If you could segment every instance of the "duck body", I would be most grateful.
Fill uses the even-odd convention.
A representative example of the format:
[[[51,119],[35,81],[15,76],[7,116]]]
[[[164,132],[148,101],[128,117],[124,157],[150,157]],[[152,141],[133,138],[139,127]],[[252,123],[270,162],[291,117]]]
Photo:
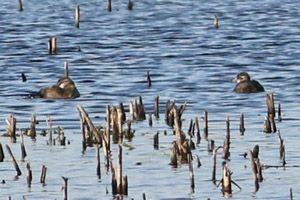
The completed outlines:
[[[76,98],[80,96],[80,94],[76,87],[74,82],[68,77],[64,77],[60,79],[59,79],[57,83],[54,85],[50,87],[47,87],[42,89],[35,95],[33,95],[40,98],[55,99],[71,99]]]
[[[248,73],[244,72],[238,74],[236,78],[233,79],[233,82],[237,82],[237,84],[234,89],[234,92],[239,93],[254,93],[263,92],[265,91],[264,88],[258,81],[254,80],[250,80],[250,77]]]

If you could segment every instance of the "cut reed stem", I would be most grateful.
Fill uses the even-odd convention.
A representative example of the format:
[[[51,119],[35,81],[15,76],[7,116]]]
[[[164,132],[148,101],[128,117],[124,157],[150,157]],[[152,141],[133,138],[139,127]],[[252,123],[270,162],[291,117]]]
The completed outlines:
[[[7,144],[6,146],[7,150],[11,158],[16,171],[17,171],[17,176],[20,176],[22,174],[20,169],[17,163],[17,161],[16,161],[14,156],[9,146]]]
[[[75,24],[76,28],[78,28],[79,30],[80,16],[80,7],[81,6],[77,5],[75,11]]]

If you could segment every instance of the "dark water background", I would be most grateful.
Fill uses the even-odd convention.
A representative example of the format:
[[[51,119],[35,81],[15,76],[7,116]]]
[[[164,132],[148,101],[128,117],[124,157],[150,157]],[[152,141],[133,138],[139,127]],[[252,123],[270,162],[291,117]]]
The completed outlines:
[[[147,113],[153,112],[154,96],[160,96],[160,119],[154,121],[153,127],[149,127],[148,121],[134,123],[132,128],[136,131],[135,136],[131,142],[123,141],[133,146],[135,150],[123,149],[123,174],[128,176],[129,184],[129,195],[125,199],[142,199],[142,193],[146,193],[147,199],[189,198],[194,199],[224,199],[221,191],[211,181],[212,157],[207,151],[207,142],[202,140],[200,146],[192,153],[199,155],[202,163],[201,169],[194,166],[196,193],[190,194],[188,166],[183,165],[176,169],[169,167],[171,142],[175,140],[171,129],[166,126],[164,120],[165,103],[168,99],[175,100],[179,105],[187,101],[188,105],[183,117],[183,129],[187,131],[190,119],[202,117],[204,109],[209,111],[209,138],[215,140],[217,146],[222,145],[225,137],[225,120],[228,115],[231,120],[231,156],[228,165],[233,173],[232,177],[242,188],[241,192],[233,185],[234,194],[231,199],[289,199],[289,189],[293,188],[295,200],[300,196],[300,168],[290,167],[276,169],[272,168],[263,171],[264,179],[258,192],[253,194],[254,184],[249,160],[239,155],[259,144],[261,164],[280,165],[278,135],[262,133],[263,121],[266,114],[265,93],[251,94],[236,94],[232,92],[234,85],[231,81],[239,72],[246,71],[255,79],[259,80],[268,92],[274,92],[276,106],[281,102],[283,115],[283,121],[277,125],[284,140],[287,166],[300,165],[299,121],[300,45],[300,1],[273,1],[269,0],[253,1],[198,1],[156,0],[134,1],[133,11],[127,11],[127,1],[113,0],[113,11],[108,14],[105,1],[92,0],[82,1],[77,0],[47,1],[32,0],[23,2],[24,12],[18,12],[18,1],[1,0],[0,6],[0,130],[3,134],[7,127],[5,120],[11,114],[16,114],[18,131],[29,127],[32,111],[40,122],[37,126],[39,132],[47,127],[45,120],[47,115],[51,115],[55,128],[62,127],[70,144],[64,147],[46,145],[47,138],[39,135],[34,143],[29,137],[24,140],[33,172],[33,180],[31,190],[26,187],[26,162],[21,162],[20,143],[11,144],[9,138],[0,137],[1,145],[9,144],[24,174],[15,180],[15,171],[5,148],[6,159],[0,166],[0,179],[7,183],[0,185],[0,199],[21,199],[23,195],[28,199],[63,199],[61,175],[69,178],[69,199],[113,199],[111,192],[111,173],[105,174],[103,164],[101,181],[96,176],[95,148],[89,148],[85,154],[81,156],[81,139],[79,117],[76,108],[79,104],[83,105],[96,125],[105,124],[105,108],[106,104],[115,105],[122,101],[127,109],[130,102],[142,95]],[[81,94],[80,98],[73,100],[57,100],[31,99],[27,97],[29,93],[53,84],[63,75],[63,64],[65,60],[69,62],[70,75],[75,82]],[[52,35],[58,38],[58,55],[48,55],[47,42]],[[245,112],[246,130],[244,137],[239,134],[239,117],[241,112]],[[75,28],[74,13],[77,3],[81,9],[81,18],[80,29]],[[46,181],[44,188],[39,182],[42,165],[46,165],[48,169]],[[153,150],[153,135],[160,130],[160,150]],[[221,150],[217,162],[217,178],[221,179]],[[152,80],[152,87],[148,88],[146,81],[146,73],[149,69]],[[214,15],[219,16],[219,30],[214,29],[213,22]],[[112,145],[114,162],[117,162],[117,145]],[[21,77],[23,71],[29,80],[23,84]],[[165,137],[162,133],[166,129],[168,133]],[[203,126],[200,122],[201,135]],[[139,161],[143,165],[135,165]],[[79,45],[82,51],[77,51]]]

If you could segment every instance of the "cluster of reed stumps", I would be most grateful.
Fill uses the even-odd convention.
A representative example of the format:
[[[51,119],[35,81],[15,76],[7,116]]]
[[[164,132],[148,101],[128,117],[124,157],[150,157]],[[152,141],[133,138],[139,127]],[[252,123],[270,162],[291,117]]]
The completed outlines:
[[[96,174],[100,180],[101,178],[100,148],[102,148],[104,153],[106,173],[111,172],[111,181],[112,193],[116,198],[120,198],[124,195],[128,195],[128,176],[123,176],[122,167],[122,147],[123,139],[131,140],[134,136],[134,130],[130,129],[133,121],[137,121],[146,120],[146,111],[145,113],[142,97],[138,99],[129,102],[128,111],[129,116],[127,116],[122,103],[115,107],[107,105],[106,110],[106,127],[96,127],[85,110],[80,104],[77,108],[81,124],[82,142],[82,153],[85,153],[87,147],[96,146],[97,160]],[[182,116],[187,106],[187,102],[179,107],[173,102],[167,100],[165,111],[165,121],[168,126],[172,127],[173,133],[176,139],[170,145],[171,158],[170,159],[170,165],[175,168],[183,164],[188,164],[190,172],[190,185],[191,193],[195,193],[195,187],[193,167],[193,160],[195,159],[197,163],[197,167],[201,167],[200,159],[198,155],[192,155],[192,151],[200,145],[201,139],[199,124],[197,117],[190,121],[190,125],[186,135],[182,129]],[[203,135],[208,144],[208,150],[211,154],[213,163],[212,170],[212,180],[215,185],[217,181],[216,174],[217,169],[216,166],[217,150],[223,149],[222,157],[224,160],[222,166],[222,176],[221,181],[216,185],[222,184],[222,191],[225,196],[230,196],[232,193],[232,183],[241,189],[231,178],[232,173],[228,166],[230,154],[230,121],[228,116],[226,120],[226,136],[223,146],[215,147],[214,140],[209,139],[208,122],[208,112],[204,110],[203,121]],[[278,131],[280,143],[280,156],[282,160],[282,166],[261,165],[259,158],[259,147],[257,144],[254,148],[243,155],[249,157],[251,163],[253,176],[255,184],[255,191],[259,191],[259,182],[263,181],[262,170],[271,167],[286,167],[285,154],[285,149],[282,137]],[[264,132],[276,132],[274,99],[273,94],[267,94],[267,102],[268,112],[264,126]],[[27,154],[25,148],[23,137],[24,134],[36,141],[36,125],[38,122],[34,114],[32,114],[30,127],[25,132],[20,134],[20,140],[23,162]],[[48,132],[49,136],[48,145],[55,145],[58,140],[60,145],[65,145],[66,138],[59,127],[57,131],[58,137],[53,139],[52,133],[53,131],[51,118],[48,116],[46,121],[49,129]],[[12,115],[6,120],[9,127],[6,136],[10,136],[12,144],[16,142],[16,118]],[[115,168],[112,162],[112,158],[111,143],[119,144],[118,156],[119,160]],[[8,145],[6,145],[7,150],[19,177],[22,173],[13,154]],[[30,163],[28,160],[27,167],[27,186],[31,188],[32,173],[30,167]],[[159,97],[154,98],[154,116],[159,119]],[[155,133],[153,139],[153,143],[154,149],[159,149],[159,133]],[[244,121],[244,114],[242,113],[240,119],[240,132],[242,136],[245,132]],[[45,181],[47,168],[43,164],[40,182],[44,185]],[[68,178],[63,177],[64,199],[67,199],[67,193]],[[0,163],[4,158],[4,151],[0,142]],[[278,112],[278,121],[281,121],[281,107],[279,103]],[[152,126],[152,113],[149,113],[149,126]],[[127,124],[127,129],[123,128],[124,124]],[[196,137],[196,144],[192,141]],[[146,194],[143,194],[143,198],[146,199]],[[270,123],[271,131],[268,129]],[[289,166],[293,168],[299,166]],[[292,197],[292,189],[290,194]]]

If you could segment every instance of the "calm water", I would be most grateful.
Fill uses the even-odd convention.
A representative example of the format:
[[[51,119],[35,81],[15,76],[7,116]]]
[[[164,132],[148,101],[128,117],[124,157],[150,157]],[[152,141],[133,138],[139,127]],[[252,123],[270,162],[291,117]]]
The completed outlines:
[[[31,113],[34,112],[40,122],[37,126],[39,133],[47,127],[45,120],[47,115],[51,115],[55,128],[62,127],[70,144],[66,146],[50,146],[46,144],[48,138],[38,135],[36,143],[25,137],[25,143],[28,155],[25,160],[30,161],[33,172],[33,180],[31,190],[26,187],[26,162],[21,162],[20,143],[11,144],[9,138],[0,137],[6,156],[5,161],[0,164],[0,179],[7,183],[0,185],[0,199],[20,199],[24,196],[28,199],[63,199],[61,175],[69,178],[69,199],[113,199],[111,192],[111,173],[105,174],[103,164],[101,181],[96,176],[95,148],[88,148],[85,155],[81,155],[81,139],[79,117],[76,108],[79,104],[83,105],[96,125],[105,125],[105,108],[106,104],[115,105],[122,101],[127,109],[130,101],[142,95],[147,113],[153,112],[154,96],[160,96],[160,119],[154,121],[153,127],[150,128],[147,121],[134,123],[132,128],[136,131],[133,141],[123,141],[133,146],[135,150],[123,149],[123,174],[128,176],[129,184],[129,195],[125,199],[142,199],[142,193],[146,193],[147,199],[220,199],[224,198],[221,191],[211,181],[212,157],[207,151],[207,143],[204,139],[193,153],[199,155],[202,163],[201,169],[194,166],[196,192],[190,195],[188,166],[184,165],[175,170],[168,166],[171,143],[175,138],[164,122],[164,113],[165,103],[168,99],[175,100],[179,104],[187,102],[188,106],[183,116],[183,130],[187,131],[190,119],[196,117],[201,118],[205,109],[209,111],[209,138],[215,140],[217,146],[222,145],[225,138],[225,120],[228,115],[231,120],[231,156],[228,164],[233,174],[231,178],[243,188],[240,192],[234,185],[232,199],[289,199],[289,189],[293,188],[295,199],[300,197],[300,168],[268,169],[263,171],[264,179],[257,193],[253,193],[254,189],[250,161],[239,155],[253,148],[257,143],[260,147],[261,164],[280,165],[278,135],[262,133],[263,119],[266,114],[265,93],[253,94],[236,94],[232,92],[235,84],[230,81],[240,72],[245,70],[255,79],[259,80],[268,92],[274,92],[276,105],[281,102],[284,121],[276,124],[284,139],[287,166],[300,165],[298,136],[300,125],[299,115],[300,51],[300,5],[298,1],[274,1],[268,0],[256,1],[200,1],[196,0],[186,1],[169,0],[135,1],[133,11],[127,11],[127,1],[113,0],[113,12],[107,13],[106,1],[79,0],[47,1],[23,1],[24,11],[18,12],[18,1],[1,0],[0,7],[0,132],[4,133],[7,127],[5,120],[13,113],[17,119],[17,129],[24,129],[30,126]],[[28,98],[28,94],[55,83],[63,74],[63,64],[65,60],[69,62],[70,75],[75,82],[81,94],[80,98],[73,100],[58,100],[54,101]],[[5,148],[6,143],[10,146],[24,174],[15,180],[16,173]],[[47,42],[52,35],[58,38],[58,55],[48,55]],[[80,4],[81,12],[81,20],[80,29],[75,29],[74,14],[76,4]],[[244,137],[239,134],[239,114],[245,112],[246,130]],[[166,130],[168,135],[160,134],[160,150],[153,150],[153,134]],[[42,165],[46,165],[48,169],[45,187],[39,183]],[[221,151],[219,151],[217,162],[217,178],[221,180]],[[148,88],[145,75],[149,69],[152,80],[152,87]],[[213,26],[213,16],[218,15],[220,27],[217,31]],[[112,145],[113,153],[113,163],[117,162],[117,145]],[[26,74],[28,81],[23,83],[21,77],[22,71]],[[201,134],[203,126],[200,122]],[[82,51],[77,51],[79,45]]]

